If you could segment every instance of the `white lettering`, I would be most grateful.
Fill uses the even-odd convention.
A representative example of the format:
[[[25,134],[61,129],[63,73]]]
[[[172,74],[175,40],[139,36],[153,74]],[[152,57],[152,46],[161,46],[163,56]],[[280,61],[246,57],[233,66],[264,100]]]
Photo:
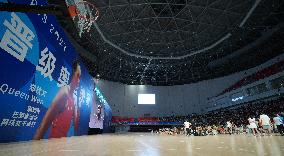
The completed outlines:
[[[20,91],[16,91],[15,94],[15,96],[19,96],[21,92]]]
[[[21,126],[21,122],[23,121],[16,121],[15,127],[16,126]]]
[[[31,121],[30,121],[25,125],[28,127],[32,126],[31,125]]]
[[[42,21],[43,23],[47,23],[47,15],[45,14],[43,14]]]
[[[47,47],[45,49],[41,51],[41,57],[39,61],[39,65],[36,66],[36,70],[40,71],[43,76],[45,77],[49,77],[50,81],[52,81],[53,80],[51,75],[52,73],[55,68],[55,63],[56,59],[53,54],[49,51]]]
[[[27,123],[27,121],[22,121],[22,126],[25,126]]]
[[[20,97],[20,98],[24,98],[25,93],[21,92]]]
[[[66,68],[62,66],[59,78],[58,79],[59,84],[58,82],[57,85],[59,87],[66,86],[67,85],[69,80],[70,74],[67,69],[68,68]]]
[[[21,112],[20,111],[18,119],[19,118],[24,118],[25,117],[25,113]]]
[[[33,106],[28,106],[27,112],[38,113],[39,115],[40,111],[39,108],[31,107]]]
[[[31,98],[32,96],[31,101],[33,102],[37,102],[37,100],[36,96],[32,95]]]
[[[25,99],[28,100],[29,100],[29,96],[30,95],[26,94]]]
[[[2,125],[7,126],[9,122],[9,119],[3,119],[0,126],[4,126]]]
[[[36,85],[35,84],[31,84],[30,87],[30,89],[28,89],[32,92],[35,92],[36,88]]]
[[[8,94],[13,94],[15,90],[16,89],[10,88],[8,92]]]
[[[32,0],[30,4],[31,5],[37,5],[37,0]]]
[[[24,117],[24,119],[28,119],[29,115],[27,112]]]
[[[15,119],[13,119],[9,121],[8,125],[10,126],[14,126],[15,122]]]
[[[232,99],[233,102],[240,100],[244,99],[243,98],[243,96],[239,97]]]
[[[55,29],[53,25],[54,24],[50,24],[51,27],[50,32],[51,33],[53,33],[54,28]]]
[[[34,127],[36,123],[37,122],[32,122],[31,125],[31,127]]]
[[[3,95],[6,91],[7,93],[8,87],[9,89],[8,84],[2,84],[1,89],[0,87],[0,91],[2,92]],[[3,87],[5,87],[6,86],[5,90],[4,92]]]
[[[43,91],[41,95],[42,96],[44,96],[44,98],[47,92],[44,90]]]
[[[33,46],[31,42],[35,36],[34,34],[22,21],[13,11],[11,14],[11,20],[9,23],[6,19],[3,24],[3,25],[7,27],[7,29],[3,36],[3,37],[0,43],[0,47],[20,61],[23,62],[27,54],[29,48],[32,48]]]
[[[19,112],[14,111],[13,116],[12,114],[12,118],[18,118],[18,116]]]

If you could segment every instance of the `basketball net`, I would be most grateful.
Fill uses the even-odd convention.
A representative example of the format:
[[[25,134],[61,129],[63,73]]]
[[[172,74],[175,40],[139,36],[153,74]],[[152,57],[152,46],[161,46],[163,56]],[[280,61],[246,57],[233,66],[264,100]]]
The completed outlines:
[[[91,3],[84,1],[80,2],[74,4],[76,5],[70,5],[68,8],[70,16],[71,17],[73,18],[73,21],[77,16],[78,20],[77,25],[79,29],[79,36],[82,37],[82,34],[90,32],[92,26],[94,22],[98,19],[99,15],[99,12],[95,5]]]

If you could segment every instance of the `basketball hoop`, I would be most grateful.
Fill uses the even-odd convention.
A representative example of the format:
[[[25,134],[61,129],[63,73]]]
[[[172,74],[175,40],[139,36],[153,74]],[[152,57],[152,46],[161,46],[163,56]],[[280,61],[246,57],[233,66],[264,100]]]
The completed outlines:
[[[82,34],[90,31],[91,27],[96,20],[98,19],[99,15],[99,11],[97,7],[92,3],[85,1],[81,1],[76,3],[73,5],[68,6],[68,8],[70,16],[70,18],[71,16],[74,20],[77,16],[78,20],[79,36],[81,37]]]

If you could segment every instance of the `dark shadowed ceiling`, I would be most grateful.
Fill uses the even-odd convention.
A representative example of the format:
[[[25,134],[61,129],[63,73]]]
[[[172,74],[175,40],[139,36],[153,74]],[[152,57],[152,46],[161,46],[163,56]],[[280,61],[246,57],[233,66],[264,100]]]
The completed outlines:
[[[283,52],[284,46],[284,0],[89,0],[99,8],[100,12],[100,16],[95,26],[93,26],[90,32],[83,34],[81,39],[77,39],[77,42],[89,52],[91,57],[86,57],[86,55],[82,55],[91,74],[107,80],[121,82],[127,84],[173,85],[186,84],[219,77],[250,68],[262,63]]]

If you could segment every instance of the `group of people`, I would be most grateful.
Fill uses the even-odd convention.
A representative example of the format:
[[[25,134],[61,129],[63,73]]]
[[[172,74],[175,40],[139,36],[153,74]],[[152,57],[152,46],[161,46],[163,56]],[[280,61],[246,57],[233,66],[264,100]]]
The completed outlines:
[[[174,128],[161,128],[155,131],[152,131],[152,133],[162,134],[171,135],[176,135],[181,134],[181,129],[176,127],[172,127]]]
[[[187,121],[184,122],[184,130],[185,128],[184,134],[187,136],[193,135],[196,136],[200,136],[213,135],[217,135],[218,133],[218,127],[215,125],[211,125],[213,126],[209,125],[208,126],[206,125],[196,125],[194,121],[194,120],[191,121],[194,123],[191,123]]]
[[[228,134],[243,133],[250,133],[254,135],[254,136],[267,135],[271,135],[273,131],[275,133],[281,133],[279,134],[284,135],[283,121],[284,114],[280,113],[275,115],[272,119],[267,115],[263,113],[257,119],[253,117],[249,117],[248,120],[247,124],[243,124],[239,126],[235,125],[232,121],[227,121],[226,124],[226,130],[225,130]]]
[[[254,119],[256,118],[250,117],[248,120],[249,124],[247,126],[253,134],[254,136],[259,135],[266,133],[267,135],[271,135],[271,131],[278,132],[282,135],[284,135],[283,122],[284,121],[283,114],[275,114],[275,117],[271,120],[268,115],[264,114],[262,114],[261,116],[260,114],[259,120]]]
[[[217,110],[201,115],[178,116],[164,117],[159,119],[163,121],[174,122],[178,122],[185,121],[183,126],[175,127],[177,133],[167,133],[167,131],[172,132],[174,128],[169,128],[165,130],[161,129],[158,132],[162,134],[176,134],[195,135],[202,136],[206,135],[229,134],[251,134],[257,136],[265,135],[270,135],[273,133],[279,133],[284,136],[284,128],[283,124],[284,120],[284,98],[282,97],[277,99],[258,102],[244,104],[232,107]]]

